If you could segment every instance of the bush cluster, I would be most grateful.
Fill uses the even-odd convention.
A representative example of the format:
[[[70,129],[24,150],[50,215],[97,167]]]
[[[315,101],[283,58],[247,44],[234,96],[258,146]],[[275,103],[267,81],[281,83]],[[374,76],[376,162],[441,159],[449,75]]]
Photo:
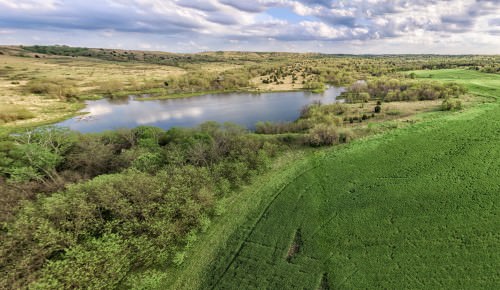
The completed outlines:
[[[311,122],[303,120],[299,120],[294,122],[259,122],[256,124],[255,131],[258,134],[273,134],[294,133],[302,133],[306,131],[312,127]]]
[[[203,231],[216,211],[217,200],[250,180],[268,167],[270,158],[276,154],[277,148],[275,144],[246,133],[242,128],[228,124],[223,126],[213,123],[206,123],[197,128],[163,130],[152,127],[141,127],[98,134],[81,134],[58,128],[43,129],[13,136],[3,136],[0,145],[0,190],[3,195],[1,222],[0,266],[5,274],[0,277],[0,288],[99,288],[116,286],[131,270],[146,266],[182,263],[182,253],[199,231]],[[76,185],[66,186],[77,181]]]
[[[25,87],[26,91],[30,93],[49,96],[54,98],[58,98],[64,100],[69,100],[77,97],[78,91],[74,82],[68,80],[56,79],[36,79],[28,82]]]
[[[446,98],[442,103],[441,105],[441,109],[444,111],[452,111],[461,110],[462,108],[462,104],[460,100],[456,99]]]
[[[467,90],[461,85],[453,83],[443,83],[427,81],[406,79],[398,79],[378,78],[380,79],[371,80],[367,82],[357,82],[350,86],[343,95],[347,102],[366,102],[372,99],[378,100],[382,100],[386,102],[397,101],[406,101],[429,100],[443,99],[451,97],[457,97],[463,95]]]

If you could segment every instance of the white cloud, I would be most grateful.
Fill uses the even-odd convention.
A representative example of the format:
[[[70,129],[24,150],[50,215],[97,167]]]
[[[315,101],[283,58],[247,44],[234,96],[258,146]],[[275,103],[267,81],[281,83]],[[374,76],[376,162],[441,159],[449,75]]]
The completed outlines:
[[[335,42],[335,48],[345,48],[345,52],[352,52],[351,46],[362,44],[372,47],[390,47],[396,43],[415,53],[414,44],[437,40],[440,47],[429,45],[438,52],[456,51],[449,43],[438,41],[444,37],[463,44],[464,49],[470,49],[470,38],[480,40],[482,47],[474,51],[495,53],[500,23],[500,2],[495,0],[414,0],[363,0],[341,1],[315,0],[259,0],[251,1],[229,0],[52,0],[0,0],[0,43],[7,44],[19,43],[32,44],[36,35],[46,44],[77,44],[83,46],[106,46],[119,43],[128,48],[151,49],[162,47],[171,51],[187,51],[216,50],[232,47],[239,41],[245,41],[244,49],[270,50],[295,48],[307,50],[311,48],[331,49],[331,45],[317,45],[323,42]],[[291,21],[285,14],[277,18],[265,12],[272,8],[280,8],[295,14],[289,17],[299,17],[300,21]],[[272,45],[266,39],[274,39]],[[310,45],[304,41],[314,41]]]
[[[12,9],[25,10],[51,10],[56,9],[57,5],[57,2],[53,0],[0,0],[0,5],[2,5]]]

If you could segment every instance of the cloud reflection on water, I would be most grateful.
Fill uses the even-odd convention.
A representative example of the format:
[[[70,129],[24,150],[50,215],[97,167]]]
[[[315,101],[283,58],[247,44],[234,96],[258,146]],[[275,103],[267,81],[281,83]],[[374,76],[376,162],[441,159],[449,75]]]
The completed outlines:
[[[197,117],[203,115],[203,110],[197,106],[193,108],[188,108],[183,110],[179,110],[170,112],[162,112],[153,115],[140,117],[140,118],[136,120],[137,124],[144,125],[154,123],[161,121],[166,121],[172,119],[181,119],[187,117]]]

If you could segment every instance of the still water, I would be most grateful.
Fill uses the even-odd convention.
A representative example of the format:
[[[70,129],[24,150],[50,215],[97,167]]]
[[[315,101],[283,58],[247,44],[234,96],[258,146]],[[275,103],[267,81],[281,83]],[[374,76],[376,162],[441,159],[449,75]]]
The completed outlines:
[[[250,93],[235,93],[211,94],[195,97],[178,99],[143,101],[136,101],[133,96],[124,99],[116,100],[104,99],[86,102],[87,106],[83,111],[89,114],[64,121],[56,125],[68,127],[81,132],[98,132],[120,128],[131,128],[143,125],[157,126],[166,129],[173,127],[193,127],[207,121],[230,122],[238,124],[253,130],[257,121],[292,121],[298,118],[301,108],[305,105],[317,101],[324,103],[330,103],[335,102],[337,97],[343,92],[343,88],[331,87],[323,93],[317,94],[309,92],[283,92],[254,94]]]

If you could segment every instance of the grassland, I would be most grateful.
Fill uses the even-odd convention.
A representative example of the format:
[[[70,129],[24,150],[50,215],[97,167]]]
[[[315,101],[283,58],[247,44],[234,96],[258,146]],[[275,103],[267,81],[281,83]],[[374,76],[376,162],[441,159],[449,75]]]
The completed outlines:
[[[0,55],[0,110],[12,112],[11,108],[21,107],[30,113],[31,118],[23,118],[12,121],[6,125],[16,127],[49,123],[64,119],[76,114],[76,112],[84,107],[83,103],[74,101],[70,102],[56,97],[30,93],[26,89],[26,85],[34,79],[44,83],[48,80],[58,80],[71,83],[73,87],[77,88],[77,94],[80,99],[94,98],[96,88],[107,86],[115,86],[119,88],[132,84],[142,84],[152,79],[183,74],[184,70],[179,68],[149,64],[131,63],[115,63],[107,61],[84,58],[76,59],[68,57],[49,57],[41,59],[4,55]]]
[[[279,173],[263,182],[263,186],[252,191],[254,207],[244,211],[248,196],[232,202],[236,208],[228,211],[226,217],[215,221],[211,228],[197,243],[210,246],[197,248],[173,277],[163,280],[162,287],[168,284],[173,290],[181,287],[208,289],[348,289],[375,288],[398,289],[494,289],[500,285],[500,262],[498,224],[500,193],[500,107],[497,100],[500,96],[500,76],[462,70],[442,70],[438,71],[415,71],[419,78],[431,75],[434,80],[459,82],[467,86],[471,93],[484,97],[483,101],[464,111],[443,114],[425,113],[420,123],[354,142],[347,146],[319,152],[287,167],[286,173]],[[225,224],[229,225],[226,231],[221,231]]]

